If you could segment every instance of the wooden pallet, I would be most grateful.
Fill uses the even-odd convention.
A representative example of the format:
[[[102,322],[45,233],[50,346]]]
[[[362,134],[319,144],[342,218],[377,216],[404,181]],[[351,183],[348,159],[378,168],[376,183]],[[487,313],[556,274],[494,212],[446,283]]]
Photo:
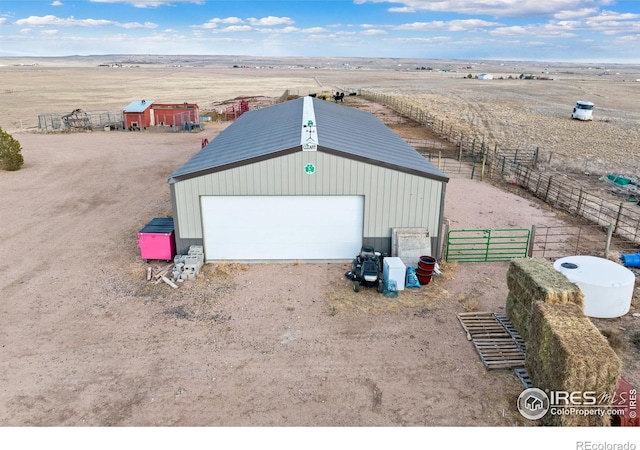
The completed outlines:
[[[497,316],[490,312],[472,312],[468,313],[458,313],[458,318],[467,335],[467,339],[471,340],[487,370],[491,370],[524,368],[525,362],[524,340],[519,335],[504,315]]]
[[[526,353],[526,345],[524,340],[504,313],[493,313],[496,318],[503,326],[509,335],[513,338],[516,343],[521,349],[523,353]]]

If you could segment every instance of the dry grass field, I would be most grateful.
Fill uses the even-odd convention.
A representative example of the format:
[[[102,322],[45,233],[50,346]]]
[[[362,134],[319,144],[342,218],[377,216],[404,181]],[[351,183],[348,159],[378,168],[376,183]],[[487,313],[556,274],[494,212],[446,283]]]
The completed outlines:
[[[355,295],[344,275],[347,264],[206,265],[202,276],[175,289],[145,282],[146,266],[136,249],[136,232],[150,219],[171,212],[167,177],[200,148],[202,138],[213,139],[228,123],[208,123],[200,133],[117,132],[37,133],[37,114],[73,111],[119,111],[134,99],[198,103],[202,112],[215,111],[237,98],[258,99],[278,98],[287,89],[298,95],[323,91],[366,89],[402,96],[440,117],[508,146],[538,146],[551,157],[550,171],[582,166],[587,159],[589,171],[612,170],[637,174],[640,109],[633,101],[640,76],[638,68],[599,69],[566,65],[476,65],[452,61],[433,61],[433,71],[417,70],[425,61],[332,59],[260,61],[237,58],[102,58],[0,59],[0,126],[21,142],[26,165],[20,172],[0,172],[0,218],[1,290],[0,315],[0,424],[21,426],[529,426],[514,407],[522,386],[511,372],[487,372],[454,315],[465,310],[501,311],[506,301],[506,263],[443,265],[443,275],[421,290],[405,290],[394,300],[366,290]],[[457,228],[557,225],[563,222],[550,208],[483,183],[453,175],[447,189],[446,215]],[[624,377],[640,386],[638,350],[623,342],[618,349],[625,360]],[[578,98],[596,102],[595,121],[583,124],[567,118]],[[468,73],[490,72],[507,79],[485,81],[462,78]],[[555,80],[509,80],[510,75],[546,73]],[[622,322],[612,321],[606,325],[616,334]]]

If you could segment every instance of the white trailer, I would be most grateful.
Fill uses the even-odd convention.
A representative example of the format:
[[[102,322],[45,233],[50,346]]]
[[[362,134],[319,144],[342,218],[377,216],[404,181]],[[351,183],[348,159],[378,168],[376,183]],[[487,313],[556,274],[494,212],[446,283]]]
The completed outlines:
[[[592,112],[594,107],[594,103],[587,101],[577,101],[576,105],[573,110],[571,117],[574,119],[586,121],[592,120]]]

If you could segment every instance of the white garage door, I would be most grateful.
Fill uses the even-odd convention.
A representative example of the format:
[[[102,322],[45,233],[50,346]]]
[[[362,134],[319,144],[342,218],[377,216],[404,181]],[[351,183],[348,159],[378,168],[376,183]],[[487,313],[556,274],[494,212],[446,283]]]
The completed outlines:
[[[203,196],[201,200],[205,255],[207,260],[261,260],[298,259],[353,259],[359,252],[362,244],[364,197],[360,196]]]

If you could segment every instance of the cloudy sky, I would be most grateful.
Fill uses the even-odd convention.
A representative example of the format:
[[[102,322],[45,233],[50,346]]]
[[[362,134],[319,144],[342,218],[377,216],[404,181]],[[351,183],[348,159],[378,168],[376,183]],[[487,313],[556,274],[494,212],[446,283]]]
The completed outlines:
[[[478,59],[640,63],[640,0],[307,0],[303,1],[229,0],[0,0],[0,56],[57,56],[113,54],[188,54],[274,56],[395,57],[413,58]]]

